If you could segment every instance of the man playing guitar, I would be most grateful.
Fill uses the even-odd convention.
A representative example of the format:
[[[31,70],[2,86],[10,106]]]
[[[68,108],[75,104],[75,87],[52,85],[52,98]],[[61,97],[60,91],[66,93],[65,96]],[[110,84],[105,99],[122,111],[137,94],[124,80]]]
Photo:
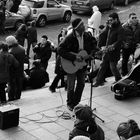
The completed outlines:
[[[85,31],[85,27],[84,23],[81,18],[77,18],[72,21],[72,30],[60,44],[58,48],[58,52],[61,57],[69,61],[75,65],[74,63],[77,62],[81,62],[83,61],[83,57],[80,55],[78,55],[79,51],[84,50],[88,53],[86,54],[90,54],[92,50],[96,50],[96,42],[93,38],[90,33],[86,32]],[[67,105],[68,109],[72,111],[75,106],[80,102],[82,94],[85,84],[85,78],[86,70],[86,66],[83,66],[85,67],[81,68],[75,72],[73,73],[74,72],[67,73]],[[75,86],[76,81],[77,79],[77,83]]]

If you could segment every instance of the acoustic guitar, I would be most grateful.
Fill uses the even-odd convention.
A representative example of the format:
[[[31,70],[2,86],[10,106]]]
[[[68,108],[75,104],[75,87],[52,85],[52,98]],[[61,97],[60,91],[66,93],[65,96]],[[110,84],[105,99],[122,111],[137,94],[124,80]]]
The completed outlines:
[[[79,53],[75,53],[71,52],[72,54],[77,55],[82,57],[82,61],[81,62],[75,61],[71,61],[66,59],[62,57],[61,58],[61,64],[64,71],[69,74],[72,74],[76,72],[80,69],[81,69],[88,64],[86,62],[85,60],[91,57],[91,55],[88,55],[86,51],[84,50],[80,51]]]

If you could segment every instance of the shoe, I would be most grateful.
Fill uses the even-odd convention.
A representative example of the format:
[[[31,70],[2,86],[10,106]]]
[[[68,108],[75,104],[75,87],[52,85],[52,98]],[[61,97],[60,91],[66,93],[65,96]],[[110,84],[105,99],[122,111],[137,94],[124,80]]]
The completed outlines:
[[[52,93],[56,92],[54,88],[53,90],[50,86],[49,89]]]
[[[94,87],[103,86],[104,84],[104,82],[100,83],[96,83],[91,86]]]
[[[71,106],[67,105],[67,108],[71,111],[73,111],[73,108]]]
[[[65,85],[61,85],[57,87],[58,89],[61,88],[65,87]]]

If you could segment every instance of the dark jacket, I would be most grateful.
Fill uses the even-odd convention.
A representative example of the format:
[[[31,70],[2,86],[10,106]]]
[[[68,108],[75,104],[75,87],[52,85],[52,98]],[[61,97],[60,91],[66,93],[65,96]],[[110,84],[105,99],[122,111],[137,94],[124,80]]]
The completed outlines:
[[[9,52],[1,52],[0,55],[0,83],[4,83],[9,81],[9,76],[10,68],[15,69],[18,67],[19,63],[18,62],[13,55],[8,53]]]
[[[80,120],[79,119],[76,123],[75,121],[74,128],[70,133],[69,136],[69,140],[73,140],[71,139],[74,138],[76,136],[80,135],[89,137],[91,140],[104,140],[105,138],[104,133],[101,127],[96,124],[94,119],[90,120],[89,122]]]
[[[135,33],[134,37],[135,39],[136,44],[139,43],[140,43],[140,27]]]
[[[124,31],[120,23],[119,23],[115,26],[110,28],[107,26],[105,30],[100,34],[99,38],[99,42],[98,45],[100,49],[103,46],[113,45],[114,48],[115,49],[107,53],[109,56],[109,60],[114,61],[118,61],[120,58],[120,52],[121,48],[124,38]]]
[[[28,42],[32,43],[36,42],[34,43],[37,43],[37,32],[36,27],[29,26],[27,30],[27,38]]]
[[[45,83],[49,82],[49,78],[48,74],[45,69],[40,67],[38,68],[39,67],[35,67],[31,69],[30,68],[30,73],[29,78],[30,76],[29,81],[29,85],[33,88],[40,88],[44,86],[45,84]]]
[[[15,37],[20,45],[24,47],[24,43],[26,38],[27,38],[27,32],[23,30],[17,30],[15,34]]]
[[[21,45],[15,44],[11,46],[10,47],[9,52],[14,55],[18,62],[19,62],[19,66],[15,71],[11,71],[11,75],[14,76],[23,76],[24,66],[25,54],[25,50]]]
[[[70,60],[71,61],[75,61],[76,57],[75,55],[70,52],[78,53],[79,51],[79,43],[75,34],[75,31],[74,30],[59,44],[58,49],[58,51],[59,55],[66,59]],[[92,50],[97,50],[96,45],[96,40],[93,38],[92,37],[89,33],[85,32],[83,36],[83,38],[84,46],[83,44],[84,50],[86,50],[88,54],[90,54]]]
[[[42,44],[40,43],[33,48],[33,50],[35,53],[34,59],[40,59],[41,60],[41,64],[46,70],[46,68],[48,64],[48,62],[50,58],[52,53],[51,44],[48,40],[46,44],[44,47],[41,47]]]
[[[126,42],[127,44],[128,42],[128,48],[132,48],[135,49],[136,47],[137,40],[136,36],[138,36],[136,34],[139,29],[140,31],[140,24],[138,24],[137,23],[136,28],[134,31],[131,26],[128,22],[127,22],[122,25],[122,26],[124,30],[124,46]],[[123,48],[128,49],[124,47],[123,47]]]

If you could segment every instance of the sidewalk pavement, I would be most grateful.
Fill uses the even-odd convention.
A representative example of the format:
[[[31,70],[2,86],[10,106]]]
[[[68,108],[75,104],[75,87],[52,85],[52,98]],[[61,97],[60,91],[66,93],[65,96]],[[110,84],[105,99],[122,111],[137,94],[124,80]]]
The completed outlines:
[[[67,96],[66,92],[63,88],[57,89],[56,93],[52,93],[48,90],[48,86],[49,86],[54,76],[53,72],[54,66],[53,62],[49,64],[48,72],[49,71],[51,81],[44,87],[40,89],[24,91],[21,99],[11,103],[15,104],[16,106],[20,108],[19,126],[11,128],[4,130],[0,130],[0,140],[68,140],[69,131],[73,128],[74,119],[65,120],[58,116],[64,112],[68,112],[72,115],[72,112],[69,112],[66,105],[66,100]],[[123,121],[127,121],[129,119],[135,119],[140,125],[140,98],[135,98],[131,99],[122,101],[118,101],[114,99],[114,94],[111,92],[110,87],[111,83],[115,80],[112,77],[107,79],[107,83],[101,87],[93,88],[92,107],[97,109],[94,113],[103,119],[106,123],[102,123],[97,117],[96,119],[97,123],[102,127],[105,133],[106,140],[119,140],[116,133],[116,129],[119,123]],[[81,104],[89,104],[90,92],[90,84],[87,82],[83,93]]]

